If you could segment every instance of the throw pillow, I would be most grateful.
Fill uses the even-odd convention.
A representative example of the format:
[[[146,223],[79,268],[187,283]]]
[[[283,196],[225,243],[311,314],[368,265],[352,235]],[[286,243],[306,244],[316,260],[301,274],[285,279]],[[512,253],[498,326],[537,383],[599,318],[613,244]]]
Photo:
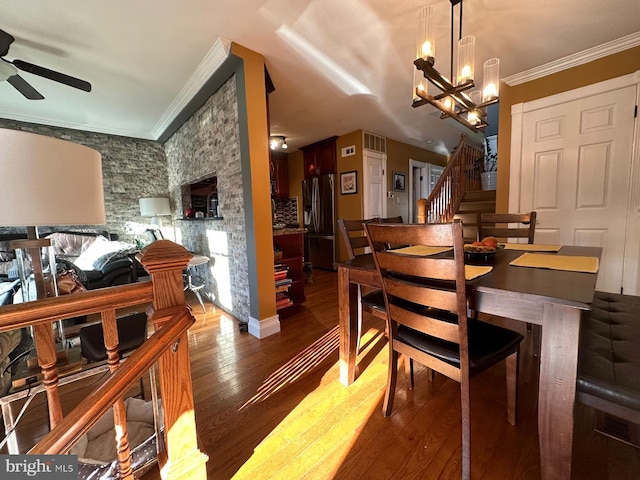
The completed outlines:
[[[110,241],[100,235],[73,263],[83,270],[101,270],[111,258],[119,254],[135,249],[135,246],[124,242],[114,241]]]

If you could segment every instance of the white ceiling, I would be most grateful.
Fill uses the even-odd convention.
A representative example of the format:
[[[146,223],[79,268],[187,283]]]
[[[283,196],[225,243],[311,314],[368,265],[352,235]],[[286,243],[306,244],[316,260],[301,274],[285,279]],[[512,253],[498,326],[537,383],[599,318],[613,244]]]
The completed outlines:
[[[271,133],[286,136],[291,150],[332,135],[339,135],[361,129],[436,151],[452,150],[462,130],[454,121],[441,121],[431,106],[411,109],[413,66],[417,9],[431,2],[438,8],[436,65],[446,76],[449,72],[449,0],[430,1],[406,0],[34,0],[3,0],[0,4],[0,28],[16,37],[6,59],[20,59],[90,81],[94,89],[90,94],[26,73],[20,75],[46,97],[40,101],[28,101],[6,82],[0,82],[0,117],[18,120],[142,138],[155,139],[199,83],[209,75],[217,39],[228,39],[263,54],[276,90],[270,97]],[[553,69],[640,44],[640,10],[637,0],[465,0],[462,33],[476,35],[476,72],[480,72],[484,59],[501,57],[501,78],[517,82],[517,74],[529,71],[529,78],[552,61]]]

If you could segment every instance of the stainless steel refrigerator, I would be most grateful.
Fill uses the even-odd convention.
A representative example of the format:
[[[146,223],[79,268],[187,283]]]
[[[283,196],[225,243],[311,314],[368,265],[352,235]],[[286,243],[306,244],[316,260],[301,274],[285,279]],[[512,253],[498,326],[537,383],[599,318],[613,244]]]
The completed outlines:
[[[311,262],[313,268],[334,270],[336,229],[335,208],[335,174],[328,174],[303,180],[303,206],[304,226],[307,230],[306,239],[306,261]]]

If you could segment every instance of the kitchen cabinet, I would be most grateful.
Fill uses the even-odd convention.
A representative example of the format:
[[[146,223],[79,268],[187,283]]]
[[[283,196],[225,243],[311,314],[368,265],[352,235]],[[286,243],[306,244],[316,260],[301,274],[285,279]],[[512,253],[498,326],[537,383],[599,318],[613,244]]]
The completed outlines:
[[[275,198],[288,198],[289,196],[288,159],[288,154],[281,152],[270,151],[270,170],[272,190],[272,196]]]
[[[334,136],[301,148],[304,155],[304,162],[305,178],[308,178],[325,174],[337,173],[337,162],[336,141],[338,137]]]
[[[274,278],[276,289],[276,308],[279,315],[283,316],[294,311],[294,307],[304,302],[306,298],[304,292],[303,261],[303,247],[304,231],[299,229],[284,229],[278,232],[274,231],[273,241],[274,245]]]

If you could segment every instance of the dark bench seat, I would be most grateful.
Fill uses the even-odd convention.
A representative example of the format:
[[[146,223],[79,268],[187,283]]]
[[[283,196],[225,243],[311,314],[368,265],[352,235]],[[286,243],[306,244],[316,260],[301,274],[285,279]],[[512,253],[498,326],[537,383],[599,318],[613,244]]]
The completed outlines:
[[[640,424],[640,297],[634,296],[596,292],[591,310],[583,315],[580,334],[577,391],[577,401],[608,414],[635,424]]]

